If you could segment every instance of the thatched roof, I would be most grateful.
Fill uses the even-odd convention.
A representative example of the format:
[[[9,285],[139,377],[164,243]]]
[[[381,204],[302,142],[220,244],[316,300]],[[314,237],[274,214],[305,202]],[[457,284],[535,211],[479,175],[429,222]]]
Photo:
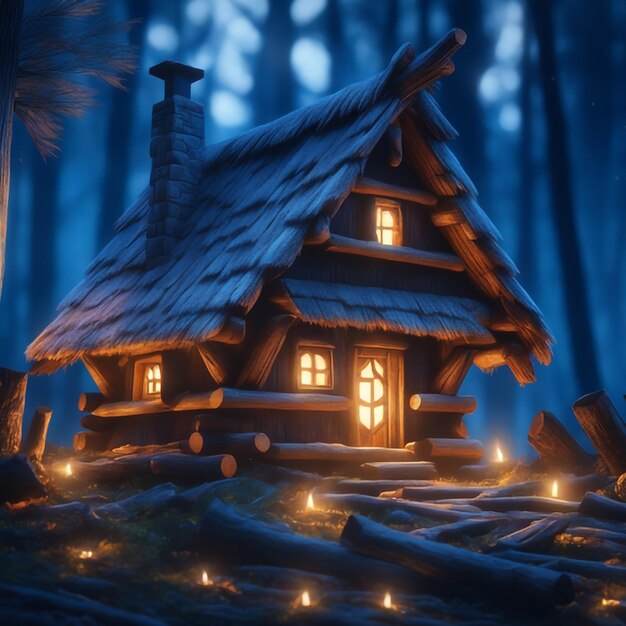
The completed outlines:
[[[475,189],[443,142],[454,134],[428,94],[419,90],[451,70],[450,55],[462,42],[457,30],[418,59],[408,45],[399,50],[386,71],[239,137],[207,148],[203,158],[204,170],[196,207],[188,219],[186,235],[176,244],[167,263],[148,269],[144,258],[149,195],[146,190],[116,224],[116,235],[88,268],[84,280],[60,303],[58,316],[27,349],[27,358],[36,361],[35,371],[48,372],[88,354],[108,355],[187,346],[212,339],[223,328],[230,316],[245,316],[255,303],[265,283],[279,276],[295,262],[312,222],[323,214],[334,215],[365,167],[365,161],[391,122],[400,115],[403,129],[424,139],[417,155],[408,135],[404,145],[410,159],[426,150],[430,152],[416,170],[425,172],[425,182],[440,196],[461,191],[469,196],[458,204],[458,212],[468,225],[463,233],[476,238],[457,246],[457,234],[449,238],[477,285],[490,296],[504,300],[511,318],[520,324],[520,334],[538,358],[546,362],[551,339],[538,310],[516,281],[514,266],[497,244],[498,232],[474,200]],[[490,260],[489,271],[473,263],[476,249]]]
[[[489,315],[489,310],[485,305],[472,299],[394,290],[390,289],[295,279],[280,279],[277,284],[284,289],[289,311],[304,322],[326,327],[355,328],[367,331],[393,332],[421,337],[428,336],[447,341],[463,341],[475,344],[489,344],[495,342],[492,334],[485,328]]]

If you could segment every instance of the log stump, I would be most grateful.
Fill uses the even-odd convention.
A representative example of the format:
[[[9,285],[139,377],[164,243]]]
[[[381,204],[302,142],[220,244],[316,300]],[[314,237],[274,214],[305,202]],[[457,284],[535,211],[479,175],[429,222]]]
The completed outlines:
[[[22,423],[26,390],[28,374],[4,368],[0,368],[0,455],[10,455],[19,452],[22,435]]]
[[[52,415],[52,409],[44,406],[37,406],[31,422],[27,436],[23,445],[23,453],[30,459],[41,462],[45,448],[49,423]]]
[[[626,425],[604,390],[600,390],[577,399],[573,406],[573,411],[581,426],[613,475],[618,476],[626,472]]]

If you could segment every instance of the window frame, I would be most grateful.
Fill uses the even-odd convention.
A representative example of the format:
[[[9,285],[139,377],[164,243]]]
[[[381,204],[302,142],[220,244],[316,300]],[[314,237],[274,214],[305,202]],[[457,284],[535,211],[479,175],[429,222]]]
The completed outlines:
[[[164,379],[164,375],[162,358],[160,354],[154,354],[139,358],[133,363],[133,373],[132,400],[151,400],[162,398]],[[146,382],[145,378],[148,367],[153,367],[159,365],[160,373],[160,391],[150,394],[145,393],[146,386]]]
[[[296,351],[296,386],[299,391],[314,390],[333,390],[335,385],[334,368],[334,346],[329,344],[313,341],[298,343]],[[301,358],[307,352],[311,354],[312,358],[312,367],[311,369],[313,381],[316,372],[320,371],[315,368],[315,355],[318,354],[327,360],[328,373],[328,385],[319,385],[313,384],[309,385],[303,384],[301,375],[302,371]]]
[[[402,212],[401,204],[392,200],[385,198],[376,198],[374,202],[374,233],[376,244],[388,246],[403,246],[403,235]],[[382,226],[382,210],[390,211],[394,220],[394,225],[391,227]],[[379,240],[378,234],[379,228],[381,231],[381,240],[382,238],[382,232],[391,230],[392,234],[392,244],[386,244]],[[379,215],[381,215],[381,224],[379,227]]]

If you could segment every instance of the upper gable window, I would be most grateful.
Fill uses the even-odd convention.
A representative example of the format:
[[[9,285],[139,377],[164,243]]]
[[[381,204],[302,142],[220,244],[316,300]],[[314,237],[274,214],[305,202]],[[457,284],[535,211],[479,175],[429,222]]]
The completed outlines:
[[[301,345],[298,349],[298,387],[304,388],[333,389],[332,351],[330,347],[311,346]]]
[[[402,245],[401,211],[399,204],[386,200],[376,200],[376,237],[379,244],[388,245],[398,246]]]

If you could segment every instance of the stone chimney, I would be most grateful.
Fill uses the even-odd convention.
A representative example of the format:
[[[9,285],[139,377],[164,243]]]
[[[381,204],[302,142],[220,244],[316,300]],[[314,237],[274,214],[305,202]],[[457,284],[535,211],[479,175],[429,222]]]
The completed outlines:
[[[190,99],[190,85],[204,77],[204,71],[180,63],[166,61],[150,68],[149,73],[165,81],[164,99],[153,106],[150,152],[152,159],[150,182],[150,204],[147,228],[146,247],[146,261],[149,268],[166,262],[172,249],[185,232],[186,221],[194,206],[196,188],[201,176],[201,151],[204,147],[204,113],[202,105]]]

